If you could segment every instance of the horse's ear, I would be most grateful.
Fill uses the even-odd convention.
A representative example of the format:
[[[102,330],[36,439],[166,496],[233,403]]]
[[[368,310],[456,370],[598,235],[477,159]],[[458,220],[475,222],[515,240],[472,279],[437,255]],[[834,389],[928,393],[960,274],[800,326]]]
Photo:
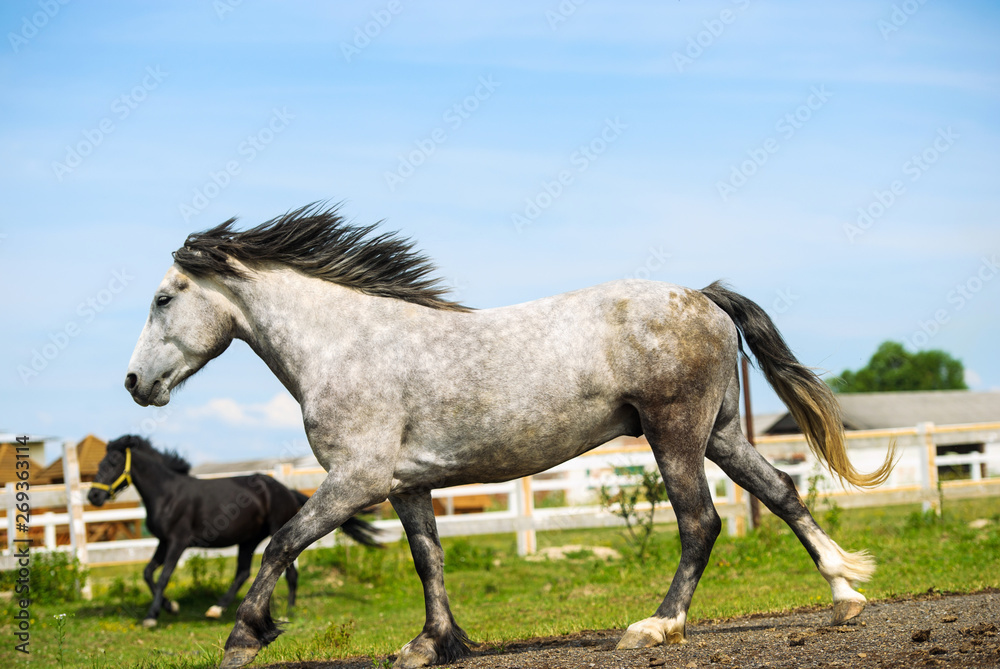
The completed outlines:
[[[136,435],[128,435],[128,446],[132,448],[151,447],[151,443],[146,439],[140,436]]]
[[[124,435],[108,443],[107,450],[123,451],[127,448],[138,448],[144,445],[148,445],[148,442],[143,438],[136,435]]]

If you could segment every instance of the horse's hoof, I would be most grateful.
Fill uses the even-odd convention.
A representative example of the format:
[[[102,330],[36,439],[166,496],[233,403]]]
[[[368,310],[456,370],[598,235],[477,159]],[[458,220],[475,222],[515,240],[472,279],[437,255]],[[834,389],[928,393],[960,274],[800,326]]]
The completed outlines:
[[[172,614],[177,614],[180,609],[179,603],[175,601],[171,600],[167,602],[165,609]]]
[[[208,609],[204,615],[208,618],[217,619],[221,618],[224,609],[218,605],[214,605]]]
[[[142,622],[142,626],[147,629],[151,629],[157,626],[158,622],[156,618],[145,618]]]
[[[647,648],[659,645],[663,642],[652,634],[646,631],[628,629],[615,648],[616,650],[635,649]]]
[[[242,648],[233,648],[225,650],[225,654],[219,669],[236,669],[244,666],[252,662],[258,653],[260,649]]]
[[[616,647],[617,650],[649,648],[655,646],[667,644],[686,644],[685,631],[685,626],[682,618],[672,619],[649,618],[630,625]]]
[[[859,600],[844,600],[836,602],[834,606],[833,614],[830,625],[839,625],[859,615],[864,609],[866,605],[866,599]]]
[[[437,658],[436,654],[433,650],[433,644],[429,643],[423,644],[417,644],[411,641],[402,648],[393,666],[393,669],[417,669],[421,667],[431,666],[437,663]]]

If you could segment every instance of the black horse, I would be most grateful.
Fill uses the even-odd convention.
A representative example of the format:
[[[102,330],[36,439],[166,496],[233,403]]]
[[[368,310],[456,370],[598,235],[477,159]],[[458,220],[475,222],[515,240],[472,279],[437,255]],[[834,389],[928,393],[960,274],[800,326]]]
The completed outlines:
[[[164,591],[183,551],[190,547],[221,547],[239,545],[236,575],[228,591],[205,614],[212,618],[219,618],[249,575],[252,557],[257,546],[295,515],[308,498],[303,493],[289,489],[271,477],[263,474],[219,479],[200,479],[189,476],[190,464],[175,453],[158,451],[144,438],[128,435],[110,442],[88,496],[90,503],[98,507],[134,482],[146,509],[146,523],[151,533],[160,540],[154,555],[144,570],[144,578],[154,597],[143,623],[145,627],[155,627],[159,612],[164,603]],[[377,545],[377,529],[362,520],[351,518],[341,527],[350,537],[366,545]],[[297,570],[293,563],[285,572],[289,590],[288,607],[294,607],[297,584]],[[175,614],[179,609],[177,602],[166,600],[166,609]],[[158,581],[154,582],[153,576],[160,564],[162,568]]]

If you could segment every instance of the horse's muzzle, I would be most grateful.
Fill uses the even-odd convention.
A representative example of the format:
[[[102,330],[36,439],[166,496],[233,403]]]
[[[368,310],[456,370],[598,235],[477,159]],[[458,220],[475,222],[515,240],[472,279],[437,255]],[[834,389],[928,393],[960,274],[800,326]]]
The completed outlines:
[[[158,379],[153,382],[147,391],[143,392],[142,385],[137,374],[129,372],[126,377],[125,387],[132,397],[135,402],[141,406],[146,407],[152,404],[159,406],[166,403],[165,401],[157,402],[158,396],[163,389],[164,383],[162,379]]]

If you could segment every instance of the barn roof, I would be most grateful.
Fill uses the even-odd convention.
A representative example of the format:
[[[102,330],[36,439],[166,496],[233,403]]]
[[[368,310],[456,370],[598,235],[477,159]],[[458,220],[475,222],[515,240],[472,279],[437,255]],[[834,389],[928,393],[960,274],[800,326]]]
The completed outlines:
[[[851,430],[909,427],[925,422],[932,422],[938,425],[951,425],[1000,421],[1000,392],[977,392],[957,390],[944,391],[912,391],[869,393],[849,393],[836,395],[842,408],[845,428]],[[800,432],[791,415],[787,412],[767,430],[767,434],[783,434]]]
[[[76,445],[81,474],[81,481],[92,481],[98,472],[99,464],[105,455],[107,443],[91,434],[87,436]],[[63,458],[59,457],[38,474],[37,481],[41,483],[61,483],[65,481],[63,466]]]
[[[297,468],[316,467],[320,466],[318,460],[311,453],[305,456],[295,457],[276,457],[239,461],[203,463],[192,468],[191,475],[198,476],[227,473],[246,472],[267,472],[273,470],[281,464],[288,463]]]
[[[0,484],[17,481],[18,480],[16,464],[17,460],[17,454],[16,450],[17,444],[4,443],[0,445]],[[32,458],[28,458],[29,468],[29,481],[33,483],[37,481],[37,477],[44,467]]]

